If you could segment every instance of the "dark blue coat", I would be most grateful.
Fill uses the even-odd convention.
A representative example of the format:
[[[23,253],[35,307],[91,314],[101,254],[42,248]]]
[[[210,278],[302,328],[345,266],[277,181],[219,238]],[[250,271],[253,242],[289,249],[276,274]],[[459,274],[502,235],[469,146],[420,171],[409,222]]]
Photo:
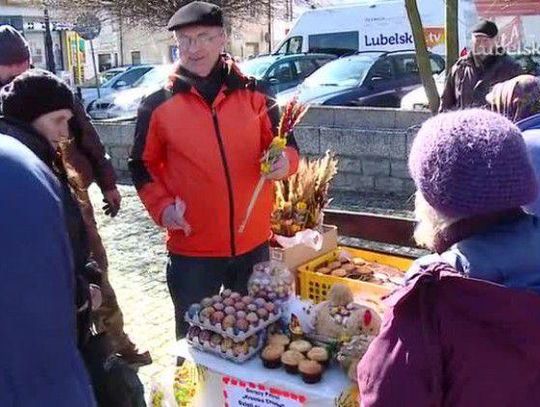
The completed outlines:
[[[41,160],[25,146],[14,138],[0,135],[0,247],[0,406],[19,407],[49,406],[64,407],[86,407],[95,405],[88,378],[76,345],[76,327],[74,305],[74,277],[71,250],[68,240],[60,195],[60,188],[56,178]]]

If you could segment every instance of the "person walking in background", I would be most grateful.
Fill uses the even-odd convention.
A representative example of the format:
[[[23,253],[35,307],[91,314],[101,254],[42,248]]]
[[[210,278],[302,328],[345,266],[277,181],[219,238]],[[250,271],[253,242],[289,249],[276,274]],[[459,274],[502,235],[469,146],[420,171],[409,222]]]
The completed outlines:
[[[140,354],[124,331],[123,317],[114,292],[108,278],[108,264],[106,252],[97,229],[93,207],[88,194],[88,188],[93,182],[97,183],[103,193],[106,213],[114,217],[120,209],[121,197],[116,185],[116,177],[115,172],[96,131],[85,112],[84,108],[79,101],[75,101],[73,107],[73,116],[69,123],[69,141],[60,146],[65,167],[72,176],[70,182],[77,185],[76,191],[86,228],[91,253],[102,272],[102,305],[94,314],[94,321],[98,332],[107,332],[113,342],[114,349],[128,362],[137,365],[151,364],[151,358],[148,352]],[[2,25],[0,29],[0,85],[7,85],[17,76],[29,69],[31,63],[28,43],[20,33],[9,25]]]
[[[276,134],[279,115],[278,106],[255,81],[242,75],[232,60],[225,61],[222,55],[226,40],[221,9],[213,4],[195,1],[181,8],[169,21],[168,29],[173,31],[180,51],[180,59],[169,85],[146,98],[140,106],[129,167],[140,198],[154,221],[167,230],[167,247],[169,254],[167,269],[167,282],[175,309],[177,338],[184,338],[187,328],[183,315],[190,304],[218,292],[221,286],[242,292],[247,292],[247,281],[254,265],[269,258],[270,218],[273,200],[271,182],[266,183],[245,231],[237,232],[260,175],[260,158]],[[268,179],[282,179],[297,171],[298,153],[294,138],[290,137],[284,153],[268,175]]]
[[[472,48],[470,53],[458,59],[454,66],[446,68],[450,69],[441,98],[440,112],[475,107],[481,107],[488,106],[485,98],[495,84],[510,79],[523,73],[519,64],[515,61],[501,48],[497,44],[498,28],[494,22],[482,20],[472,29]]]

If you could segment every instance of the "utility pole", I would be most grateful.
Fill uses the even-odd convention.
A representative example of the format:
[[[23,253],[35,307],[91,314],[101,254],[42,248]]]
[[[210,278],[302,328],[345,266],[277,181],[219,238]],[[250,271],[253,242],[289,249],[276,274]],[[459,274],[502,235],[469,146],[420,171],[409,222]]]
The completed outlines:
[[[120,45],[119,43],[120,53],[120,66],[124,66],[124,55],[123,36],[123,24],[122,15],[120,11],[119,13],[119,39]]]
[[[416,0],[405,0],[406,9],[413,35],[417,58],[417,63],[419,68],[421,80],[429,102],[429,106],[432,113],[436,114],[438,111],[440,99],[431,69],[431,65],[421,18],[418,8]]]
[[[272,51],[272,39],[273,35],[272,20],[272,0],[268,0],[268,50],[270,54]]]
[[[446,73],[449,74],[451,68],[457,60],[459,55],[458,17],[459,4],[459,0],[446,0],[446,20],[445,25],[446,47]]]
[[[55,65],[53,47],[51,32],[50,27],[50,20],[47,6],[46,2],[43,2],[44,9],[45,37],[45,42],[46,60],[47,70],[53,73],[56,73],[56,69]]]

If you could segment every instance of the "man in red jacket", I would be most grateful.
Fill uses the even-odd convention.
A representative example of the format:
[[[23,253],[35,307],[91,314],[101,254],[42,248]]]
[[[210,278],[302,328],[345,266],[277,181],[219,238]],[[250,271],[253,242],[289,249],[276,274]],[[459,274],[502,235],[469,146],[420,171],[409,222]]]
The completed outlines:
[[[179,63],[169,85],[145,99],[140,108],[130,166],[133,180],[143,203],[156,223],[167,229],[167,247],[169,254],[167,269],[167,281],[175,309],[177,338],[184,337],[187,326],[182,319],[188,306],[206,296],[217,294],[221,286],[244,292],[254,264],[268,259],[268,243],[273,196],[272,182],[266,183],[243,234],[238,232],[253,192],[260,176],[260,158],[274,137],[279,117],[278,108],[254,80],[242,75],[232,61],[225,61],[221,55],[226,41],[220,7],[205,2],[193,2],[181,8],[170,20],[168,28],[174,32],[180,53]],[[294,138],[290,137],[285,151],[267,178],[271,180],[282,179],[295,172],[298,164],[298,152]]]

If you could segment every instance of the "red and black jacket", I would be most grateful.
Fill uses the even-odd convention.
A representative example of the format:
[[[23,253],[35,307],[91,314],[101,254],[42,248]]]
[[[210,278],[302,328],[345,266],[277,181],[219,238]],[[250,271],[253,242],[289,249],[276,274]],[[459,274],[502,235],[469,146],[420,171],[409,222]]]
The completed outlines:
[[[268,240],[270,233],[270,219],[273,203],[273,185],[267,182],[257,202],[245,231],[241,234],[237,233],[260,175],[260,158],[276,134],[279,117],[278,106],[254,80],[243,76],[235,65],[223,62],[224,83],[211,106],[189,83],[176,73],[168,86],[145,99],[139,109],[133,148],[129,163],[132,178],[143,203],[156,223],[161,225],[162,210],[174,203],[176,196],[186,202],[187,209],[185,217],[192,228],[192,234],[187,238],[182,231],[168,230],[167,247],[171,253],[189,256],[216,257],[229,257],[246,253]],[[290,175],[297,170],[299,156],[295,141],[291,135],[285,151],[290,161]]]

